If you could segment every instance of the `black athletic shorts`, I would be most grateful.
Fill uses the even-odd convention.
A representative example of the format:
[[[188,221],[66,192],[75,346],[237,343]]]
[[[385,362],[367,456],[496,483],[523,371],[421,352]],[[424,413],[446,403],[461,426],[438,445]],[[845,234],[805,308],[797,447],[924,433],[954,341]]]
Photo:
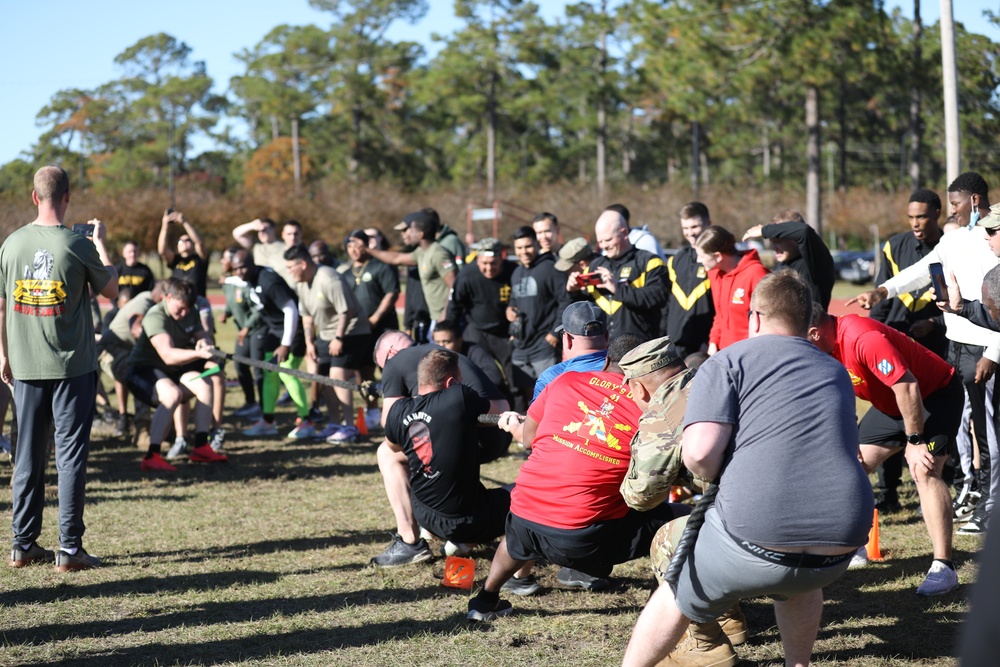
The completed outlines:
[[[508,552],[513,559],[523,561],[545,558],[554,564],[578,570],[595,577],[607,578],[615,565],[649,555],[652,538],[658,529],[667,522],[689,512],[676,513],[670,504],[662,504],[643,513],[630,508],[623,518],[600,522],[581,529],[559,529],[529,521],[510,513],[506,524],[506,540]]]
[[[371,354],[372,350],[370,334],[361,334],[343,337],[341,354],[337,356],[330,356],[329,351],[329,341],[320,338],[316,338],[315,345],[317,360],[317,373],[321,375],[328,375],[331,367],[359,370],[367,363],[370,365]]]
[[[197,360],[181,366],[164,371],[154,367],[146,366],[139,367],[135,366],[129,368],[125,382],[127,387],[138,400],[150,406],[159,405],[159,401],[155,399],[156,395],[155,386],[158,380],[168,378],[180,386],[180,379],[184,374],[192,371],[200,373],[206,370],[207,360]]]
[[[441,539],[459,543],[476,544],[486,543],[503,535],[510,505],[510,492],[502,488],[486,489],[486,494],[477,505],[475,514],[471,516],[455,516],[439,513],[425,506],[411,494],[411,502],[414,516],[420,526]]]
[[[960,425],[964,400],[964,390],[961,379],[956,372],[948,385],[934,392],[923,401],[925,413],[924,433],[930,450],[935,456],[945,456],[948,452],[950,441],[954,440]],[[907,444],[906,439],[907,435],[902,417],[894,417],[878,411],[873,406],[862,419],[859,426],[859,439],[861,444],[878,445],[889,447],[899,447]]]

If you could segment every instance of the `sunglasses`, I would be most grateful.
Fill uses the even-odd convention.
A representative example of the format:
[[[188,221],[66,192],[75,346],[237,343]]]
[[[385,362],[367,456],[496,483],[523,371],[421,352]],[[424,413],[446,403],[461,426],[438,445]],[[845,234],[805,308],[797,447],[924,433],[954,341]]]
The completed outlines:
[[[995,235],[999,232],[1000,232],[1000,228],[984,228],[987,235],[987,236],[992,237]]]

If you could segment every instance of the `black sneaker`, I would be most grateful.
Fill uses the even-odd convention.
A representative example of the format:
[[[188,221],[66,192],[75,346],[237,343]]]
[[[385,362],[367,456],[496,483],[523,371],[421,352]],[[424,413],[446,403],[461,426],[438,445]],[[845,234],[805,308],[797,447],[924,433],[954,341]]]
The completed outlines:
[[[126,435],[128,428],[128,420],[126,414],[119,414],[113,433],[114,437],[120,438]]]
[[[421,562],[432,558],[432,553],[425,540],[421,538],[414,544],[406,543],[398,533],[394,533],[392,542],[382,553],[372,558],[370,563],[383,567],[393,567]]]
[[[969,521],[959,528],[958,533],[964,535],[978,535],[985,534],[987,530],[990,517],[990,513],[983,507],[978,507],[973,514]]]
[[[522,578],[512,577],[502,585],[501,591],[520,596],[530,596],[539,592],[541,588],[533,574]]]
[[[474,622],[488,622],[510,614],[513,610],[511,603],[505,600],[498,599],[495,603],[490,603],[478,596],[471,599],[468,604],[467,620]]]
[[[579,588],[590,591],[601,591],[607,589],[610,585],[609,579],[594,577],[583,572],[564,567],[557,572],[557,579],[562,585],[573,588]]]
[[[76,553],[72,555],[61,549],[56,553],[55,564],[55,570],[58,572],[69,572],[85,570],[94,568],[100,566],[100,559],[87,553],[83,548],[79,548]]]
[[[37,563],[51,563],[55,561],[55,553],[51,550],[45,549],[36,543],[33,543],[28,549],[24,549],[16,545],[12,548],[10,563],[12,567],[19,568],[31,565]]]

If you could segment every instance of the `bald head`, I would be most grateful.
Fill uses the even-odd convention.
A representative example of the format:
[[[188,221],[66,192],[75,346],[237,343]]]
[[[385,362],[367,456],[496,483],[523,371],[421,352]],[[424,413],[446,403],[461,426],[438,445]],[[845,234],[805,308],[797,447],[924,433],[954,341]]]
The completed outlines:
[[[374,359],[379,368],[384,368],[387,361],[393,357],[397,351],[411,347],[415,344],[414,340],[404,333],[400,331],[390,330],[381,335],[376,342],[374,352]]]
[[[598,219],[595,225],[595,234],[598,245],[608,258],[616,258],[631,249],[631,244],[628,239],[628,226],[624,217],[616,211],[604,211]]]

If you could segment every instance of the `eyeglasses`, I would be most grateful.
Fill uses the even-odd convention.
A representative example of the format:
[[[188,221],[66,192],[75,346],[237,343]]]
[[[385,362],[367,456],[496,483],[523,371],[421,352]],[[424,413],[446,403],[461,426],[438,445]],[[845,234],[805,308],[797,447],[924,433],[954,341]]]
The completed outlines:
[[[1000,228],[984,228],[986,232],[987,236],[991,237],[995,235],[999,232],[1000,232]]]

